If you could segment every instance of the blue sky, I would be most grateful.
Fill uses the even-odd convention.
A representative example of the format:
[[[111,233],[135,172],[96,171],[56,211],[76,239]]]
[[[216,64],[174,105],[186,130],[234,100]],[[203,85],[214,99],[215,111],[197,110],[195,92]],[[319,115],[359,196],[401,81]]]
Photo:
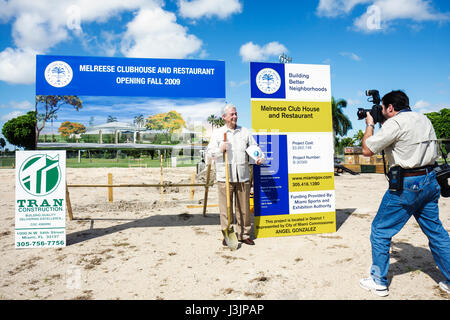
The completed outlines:
[[[251,127],[249,71],[249,61],[278,62],[279,53],[286,53],[295,63],[331,65],[332,94],[336,99],[343,98],[349,102],[345,111],[354,127],[349,136],[364,128],[364,122],[356,119],[357,107],[371,108],[364,95],[365,89],[378,89],[382,95],[392,90],[402,89],[409,95],[411,107],[420,112],[428,112],[450,107],[450,2],[446,0],[347,0],[270,1],[218,0],[130,0],[125,2],[116,0],[76,0],[64,1],[0,0],[0,127],[9,119],[34,109],[35,54],[108,56],[123,57],[198,59],[224,60],[226,64],[226,100],[237,104],[240,124]]]

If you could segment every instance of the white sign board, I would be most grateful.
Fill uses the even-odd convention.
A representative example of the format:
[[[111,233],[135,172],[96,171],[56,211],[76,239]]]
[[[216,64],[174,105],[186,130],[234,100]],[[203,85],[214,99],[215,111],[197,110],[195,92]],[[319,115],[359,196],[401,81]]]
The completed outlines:
[[[285,236],[316,233],[330,233],[336,230],[334,171],[334,142],[332,124],[330,65],[264,63],[260,62],[250,62],[251,90],[252,129],[259,133],[254,137],[268,159],[263,165],[254,167],[255,237]]]
[[[15,229],[15,248],[35,248],[64,247],[66,244],[66,231],[65,227],[66,205],[65,193],[66,189],[66,151],[16,151],[16,158]]]

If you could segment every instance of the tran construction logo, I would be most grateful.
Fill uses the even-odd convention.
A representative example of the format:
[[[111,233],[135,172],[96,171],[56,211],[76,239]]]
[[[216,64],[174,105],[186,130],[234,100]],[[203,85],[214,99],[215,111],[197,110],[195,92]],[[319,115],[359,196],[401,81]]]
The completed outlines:
[[[37,248],[60,247],[65,246],[66,240],[65,220],[66,206],[65,199],[66,201],[66,151],[16,151],[16,165],[15,226],[15,248]]]
[[[23,189],[28,193],[34,196],[44,196],[53,192],[58,186],[61,181],[62,176],[59,159],[59,155],[57,155],[53,158],[45,154],[36,154],[26,159],[23,163],[19,171],[19,182]]]

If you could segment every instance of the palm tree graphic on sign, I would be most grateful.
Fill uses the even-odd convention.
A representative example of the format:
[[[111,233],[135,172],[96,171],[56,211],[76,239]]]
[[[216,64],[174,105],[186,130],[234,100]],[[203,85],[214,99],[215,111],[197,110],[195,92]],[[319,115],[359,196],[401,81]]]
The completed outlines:
[[[64,74],[65,76],[65,71],[63,67],[60,67],[56,66],[51,70],[52,76],[53,74],[55,78],[56,76],[57,82],[58,83],[62,82],[60,80],[60,79]]]
[[[274,82],[274,76],[271,74],[267,73],[262,76],[263,83],[264,81],[267,86],[267,89],[270,89],[271,84]]]

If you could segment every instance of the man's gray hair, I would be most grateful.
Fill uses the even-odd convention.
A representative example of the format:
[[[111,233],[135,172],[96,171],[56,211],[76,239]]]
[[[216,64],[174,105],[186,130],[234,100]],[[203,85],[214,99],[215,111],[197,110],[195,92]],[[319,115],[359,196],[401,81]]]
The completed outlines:
[[[236,109],[235,105],[231,103],[229,103],[225,105],[222,110],[222,115],[226,115],[226,113],[227,113],[229,109],[233,108]]]

